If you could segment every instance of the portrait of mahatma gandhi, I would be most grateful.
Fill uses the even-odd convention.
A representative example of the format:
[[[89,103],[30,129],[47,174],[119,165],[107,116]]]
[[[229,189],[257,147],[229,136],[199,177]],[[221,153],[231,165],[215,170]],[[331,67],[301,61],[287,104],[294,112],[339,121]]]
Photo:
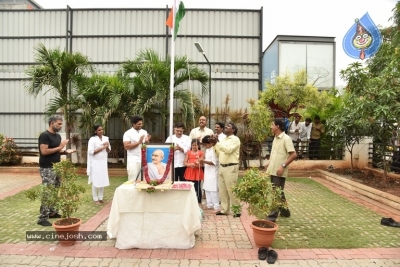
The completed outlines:
[[[148,149],[148,155],[149,155],[147,159],[148,163],[147,162],[148,172],[149,177],[151,180],[160,179],[161,179],[165,173],[168,159],[168,157],[165,150],[160,148],[156,148],[154,149]],[[169,172],[168,177],[170,177],[170,173]],[[149,156],[151,158],[151,162],[149,158]]]

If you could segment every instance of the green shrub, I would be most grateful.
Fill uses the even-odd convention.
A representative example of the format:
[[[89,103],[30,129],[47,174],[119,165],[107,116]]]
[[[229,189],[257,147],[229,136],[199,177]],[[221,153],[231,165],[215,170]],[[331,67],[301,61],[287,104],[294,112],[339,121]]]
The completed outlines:
[[[78,176],[76,173],[76,169],[73,165],[70,160],[65,160],[53,164],[53,171],[62,179],[59,187],[50,184],[48,185],[43,185],[38,189],[32,189],[25,191],[25,196],[32,201],[37,200],[41,200],[44,205],[51,206],[60,211],[63,217],[70,219],[73,214],[75,213],[85,200],[83,196],[86,190],[85,187],[76,183]]]
[[[0,134],[0,165],[16,165],[21,163],[22,158],[21,154],[18,150],[18,147],[13,139]]]
[[[275,187],[270,181],[270,176],[263,171],[253,168],[245,172],[243,177],[239,178],[237,184],[232,187],[232,191],[239,200],[248,204],[247,208],[249,215],[253,215],[260,219],[265,219],[266,215],[272,211],[277,210],[286,206],[286,203],[281,199],[282,191],[279,187]],[[237,205],[232,205],[232,211],[236,214],[241,213],[241,204]]]

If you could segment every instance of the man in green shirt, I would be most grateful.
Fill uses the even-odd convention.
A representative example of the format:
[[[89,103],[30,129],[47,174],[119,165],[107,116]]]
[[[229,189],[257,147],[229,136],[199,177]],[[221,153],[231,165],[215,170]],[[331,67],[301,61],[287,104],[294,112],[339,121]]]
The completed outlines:
[[[270,176],[271,181],[275,186],[280,187],[283,191],[288,171],[288,166],[292,161],[296,159],[297,155],[294,148],[292,140],[284,131],[285,129],[285,123],[283,119],[275,119],[271,125],[271,129],[275,136],[272,146],[271,152],[270,159],[266,165],[267,171],[266,171]],[[290,217],[290,212],[288,208],[285,209],[273,211],[267,216],[267,220],[274,222],[277,218],[280,212],[283,217]],[[286,201],[285,195],[282,191],[282,200]]]

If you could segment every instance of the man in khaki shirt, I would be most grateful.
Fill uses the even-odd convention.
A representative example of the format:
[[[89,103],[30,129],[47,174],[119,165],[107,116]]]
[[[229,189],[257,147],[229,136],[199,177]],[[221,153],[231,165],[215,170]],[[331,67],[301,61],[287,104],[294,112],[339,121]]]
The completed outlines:
[[[292,140],[284,131],[285,127],[284,119],[275,119],[271,125],[271,129],[275,136],[272,146],[270,158],[269,162],[266,165],[267,170],[266,172],[270,175],[271,181],[275,186],[279,187],[284,190],[285,181],[287,176],[288,170],[288,166],[292,161],[296,159],[297,155],[294,148]],[[290,212],[288,208],[285,209],[273,211],[267,216],[267,220],[274,222],[277,218],[280,212],[283,217],[290,217]],[[282,200],[286,201],[285,195],[282,191]]]
[[[325,128],[321,121],[319,116],[315,116],[314,118],[314,122],[312,124],[310,139],[309,150],[309,158],[310,160],[315,159],[320,159],[320,153],[321,140],[322,134],[326,133],[325,132]]]
[[[240,139],[236,135],[238,130],[234,123],[228,123],[225,127],[224,132],[226,136],[220,143],[215,134],[208,140],[213,144],[215,152],[219,160],[218,178],[218,182],[219,192],[221,203],[220,207],[222,208],[217,212],[216,215],[228,215],[231,206],[240,204],[234,195],[232,191],[232,186],[236,185],[238,178],[239,165]],[[242,214],[234,214],[234,217],[240,217]]]

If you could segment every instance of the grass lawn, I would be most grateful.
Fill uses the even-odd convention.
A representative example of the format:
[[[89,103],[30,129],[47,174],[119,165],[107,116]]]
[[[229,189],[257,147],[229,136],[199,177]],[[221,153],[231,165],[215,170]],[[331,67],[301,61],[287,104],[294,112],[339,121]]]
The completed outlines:
[[[359,248],[382,247],[400,247],[400,233],[399,229],[380,225],[381,216],[371,210],[350,201],[343,197],[336,194],[317,182],[307,178],[288,178],[286,182],[285,189],[286,196],[291,212],[291,218],[286,218],[280,217],[277,221],[279,228],[274,240],[273,247],[282,249],[287,248],[291,249],[296,248]]]
[[[20,191],[20,193],[6,198],[0,201],[0,211],[2,224],[0,230],[0,243],[26,243],[25,238],[25,231],[53,231],[53,227],[43,227],[37,224],[40,205],[40,201],[31,201],[25,197],[24,193]],[[85,222],[102,208],[107,202],[111,201],[115,190],[118,186],[127,181],[127,177],[110,177],[110,186],[105,188],[104,197],[105,204],[99,205],[95,205],[92,199],[91,186],[87,184],[88,176],[79,176],[77,183],[84,185],[87,190],[84,197],[86,201],[83,204],[73,216],[80,218]],[[28,243],[52,244],[58,242],[33,242],[29,241]],[[48,221],[53,222],[58,219],[51,219]]]

